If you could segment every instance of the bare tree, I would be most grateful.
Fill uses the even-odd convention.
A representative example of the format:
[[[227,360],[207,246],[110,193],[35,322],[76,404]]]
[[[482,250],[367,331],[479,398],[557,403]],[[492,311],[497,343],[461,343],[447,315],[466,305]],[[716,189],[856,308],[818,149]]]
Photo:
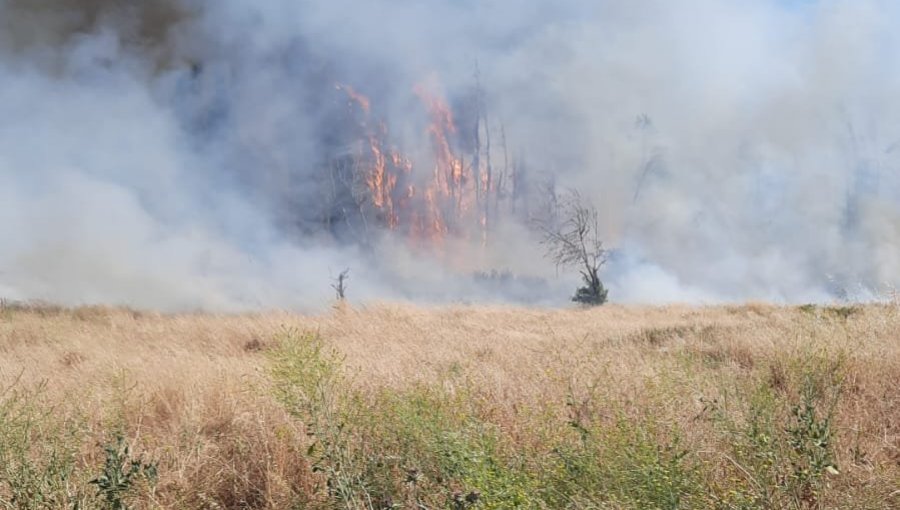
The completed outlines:
[[[595,207],[584,199],[576,190],[565,192],[557,201],[554,217],[538,225],[543,235],[541,244],[545,246],[547,257],[555,263],[558,268],[563,267],[578,268],[585,285],[577,289],[572,301],[588,305],[603,305],[607,300],[607,292],[599,277],[599,272],[607,259],[607,253],[599,236],[599,216]]]
[[[336,282],[331,285],[336,293],[336,298],[340,301],[345,301],[345,294],[347,286],[346,282],[349,280],[349,268],[344,270],[333,280]]]

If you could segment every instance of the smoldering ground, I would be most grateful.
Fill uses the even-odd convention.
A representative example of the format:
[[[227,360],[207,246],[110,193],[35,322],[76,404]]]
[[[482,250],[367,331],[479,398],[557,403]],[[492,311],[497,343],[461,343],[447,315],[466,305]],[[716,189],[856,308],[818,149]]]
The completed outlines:
[[[507,300],[564,303],[573,288],[571,275],[555,276],[528,227],[528,215],[540,210],[543,184],[581,189],[600,209],[605,237],[615,252],[604,274],[614,301],[824,300],[874,297],[900,283],[900,149],[900,101],[897,97],[900,7],[886,0],[757,1],[462,1],[227,1],[3,0],[0,8],[0,295],[14,299],[47,299],[67,304],[112,303],[144,307],[234,309],[317,306],[331,298],[330,279],[349,266],[352,299]],[[413,91],[420,83],[431,83],[465,125],[465,103],[477,83],[493,140],[494,162],[513,161],[529,176],[514,213],[495,212],[489,236],[452,236],[425,250],[402,233],[350,218],[330,179],[334,159],[362,138],[335,88],[338,83],[350,85],[371,100],[372,120],[388,126],[390,140],[429,174],[427,113]],[[517,275],[513,291],[465,275],[496,269]]]

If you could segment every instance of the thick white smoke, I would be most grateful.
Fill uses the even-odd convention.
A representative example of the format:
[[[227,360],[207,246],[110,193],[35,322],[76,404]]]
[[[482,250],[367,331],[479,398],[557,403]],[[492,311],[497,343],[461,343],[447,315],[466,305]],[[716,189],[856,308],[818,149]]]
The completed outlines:
[[[563,304],[573,287],[570,276],[558,281],[525,227],[512,219],[499,224],[487,249],[448,241],[443,258],[428,260],[394,237],[375,233],[364,247],[346,240],[359,232],[323,233],[321,212],[327,203],[323,151],[341,145],[340,112],[326,92],[339,80],[370,95],[394,135],[412,148],[423,141],[422,115],[411,96],[415,83],[438,82],[451,101],[472,89],[476,66],[492,122],[503,125],[510,149],[539,178],[579,189],[599,207],[613,256],[605,272],[613,301],[639,302],[768,299],[790,302],[871,296],[900,284],[900,34],[900,5],[887,0],[699,0],[690,2],[590,0],[430,0],[426,1],[298,0],[222,1],[0,0],[0,298],[53,300],[67,304],[110,303],[169,309],[240,309],[320,306],[329,300],[331,277],[350,266],[353,299],[479,300],[504,298]],[[454,275],[496,268],[549,279],[549,286],[530,284],[497,295]]]

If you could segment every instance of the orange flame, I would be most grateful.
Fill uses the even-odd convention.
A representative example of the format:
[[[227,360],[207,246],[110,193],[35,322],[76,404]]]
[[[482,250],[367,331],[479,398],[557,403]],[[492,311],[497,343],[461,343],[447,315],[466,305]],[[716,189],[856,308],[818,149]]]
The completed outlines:
[[[337,90],[345,92],[352,103],[358,104],[363,111],[367,116],[370,113],[371,103],[367,97],[359,93],[351,86],[343,84],[338,84],[334,86]]]
[[[344,92],[350,101],[350,105],[358,108],[363,117],[361,125],[365,131],[363,149],[357,156],[357,164],[363,173],[363,178],[370,197],[370,205],[388,229],[405,231],[413,242],[427,240],[431,246],[438,246],[452,232],[456,235],[466,235],[466,224],[479,227],[482,242],[486,242],[487,216],[485,208],[474,217],[469,213],[480,192],[486,196],[492,192],[492,185],[486,173],[479,172],[477,179],[473,179],[472,171],[454,151],[453,144],[458,132],[451,107],[439,96],[420,84],[413,90],[425,107],[429,122],[425,133],[430,141],[433,166],[420,191],[412,180],[424,176],[415,176],[413,161],[397,149],[387,145],[388,131],[386,124],[372,121],[371,100],[348,85],[336,85],[337,89]]]

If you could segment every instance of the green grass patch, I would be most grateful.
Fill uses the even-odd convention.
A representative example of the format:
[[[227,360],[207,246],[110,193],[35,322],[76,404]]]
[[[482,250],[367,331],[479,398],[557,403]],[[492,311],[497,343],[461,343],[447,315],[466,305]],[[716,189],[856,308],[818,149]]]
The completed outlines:
[[[648,420],[621,419],[609,425],[558,422],[561,432],[538,444],[517,444],[481,410],[477,389],[464,383],[423,385],[403,390],[381,390],[374,394],[363,393],[341,372],[340,357],[315,336],[291,331],[283,336],[271,354],[272,372],[280,401],[307,426],[312,443],[306,452],[315,458],[329,506],[347,508],[536,508],[648,508],[671,509],[696,507],[706,497],[700,465],[691,461],[687,450],[681,447],[678,430]]]

